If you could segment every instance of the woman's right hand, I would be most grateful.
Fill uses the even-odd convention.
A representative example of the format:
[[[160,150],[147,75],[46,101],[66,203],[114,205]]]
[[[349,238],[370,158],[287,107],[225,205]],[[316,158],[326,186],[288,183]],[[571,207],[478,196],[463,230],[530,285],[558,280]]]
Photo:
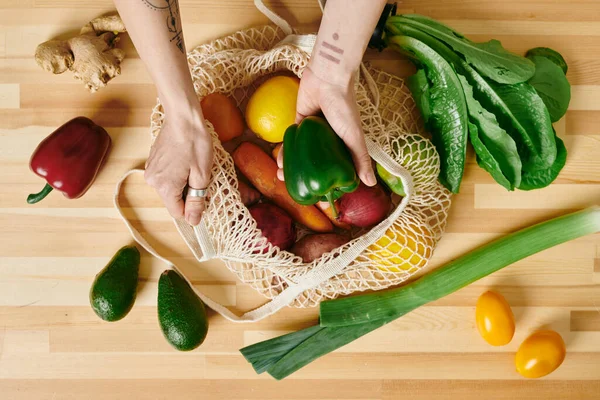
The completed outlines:
[[[213,159],[212,139],[207,129],[198,104],[197,109],[183,114],[166,114],[165,121],[160,133],[152,147],[146,164],[145,179],[147,183],[155,189],[162,199],[171,216],[175,218],[181,218],[185,216],[185,220],[191,225],[198,225],[206,204],[207,198],[187,196],[184,203],[183,192],[186,186],[197,189],[206,189],[210,182]]]

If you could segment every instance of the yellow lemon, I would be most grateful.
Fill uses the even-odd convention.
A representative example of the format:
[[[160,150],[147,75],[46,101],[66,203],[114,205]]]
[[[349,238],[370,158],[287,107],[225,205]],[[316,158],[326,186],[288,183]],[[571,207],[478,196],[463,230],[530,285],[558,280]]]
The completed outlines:
[[[406,229],[399,224],[393,224],[377,242],[368,247],[368,257],[373,261],[375,266],[383,271],[396,272],[409,271],[413,269],[419,269],[424,266],[432,254],[434,242],[432,232],[423,225],[418,226],[416,225]]]
[[[269,79],[259,86],[250,98],[247,105],[245,116],[248,127],[259,137],[271,143],[278,143],[283,141],[284,134],[287,128],[295,122],[296,108],[296,104],[299,86],[299,79],[295,77],[283,76],[277,76]]]

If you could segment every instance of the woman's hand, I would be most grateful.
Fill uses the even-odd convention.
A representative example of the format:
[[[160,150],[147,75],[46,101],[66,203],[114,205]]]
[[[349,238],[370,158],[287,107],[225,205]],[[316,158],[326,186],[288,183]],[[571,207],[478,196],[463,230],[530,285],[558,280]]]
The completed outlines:
[[[186,186],[197,189],[204,189],[208,187],[210,180],[213,161],[212,141],[200,112],[191,112],[190,115],[183,116],[171,114],[166,114],[166,119],[161,131],[152,147],[146,164],[145,179],[148,184],[154,188],[161,197],[170,214],[175,218],[180,218],[184,216],[187,222],[192,225],[198,225],[205,207],[206,198],[189,196],[183,201],[183,192]]]
[[[357,173],[360,178],[366,185],[371,186],[376,185],[376,179],[373,171],[371,159],[367,150],[354,94],[354,81],[351,73],[344,77],[338,75],[333,79],[328,79],[324,76],[320,76],[308,66],[304,71],[300,84],[297,105],[296,123],[300,123],[302,119],[308,116],[317,114],[322,111],[329,124],[348,147],[352,155]],[[278,167],[283,168],[283,151],[279,151]],[[280,168],[277,176],[283,181],[283,172]]]

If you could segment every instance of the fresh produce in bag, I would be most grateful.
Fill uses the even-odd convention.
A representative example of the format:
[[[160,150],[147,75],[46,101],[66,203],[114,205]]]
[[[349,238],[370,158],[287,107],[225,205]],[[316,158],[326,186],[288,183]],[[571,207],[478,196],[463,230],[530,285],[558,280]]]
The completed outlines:
[[[241,172],[265,197],[269,199],[289,213],[295,221],[304,225],[315,232],[331,232],[334,228],[328,218],[319,211],[316,207],[298,204],[291,198],[286,189],[286,184],[277,178],[277,165],[275,161],[257,145],[249,142],[243,142],[233,153],[233,157],[235,164]]]

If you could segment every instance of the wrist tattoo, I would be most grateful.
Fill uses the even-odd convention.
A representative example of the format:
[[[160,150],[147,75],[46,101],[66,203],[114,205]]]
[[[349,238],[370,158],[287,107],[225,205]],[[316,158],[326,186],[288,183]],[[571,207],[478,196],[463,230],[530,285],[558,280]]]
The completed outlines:
[[[185,53],[182,29],[180,20],[179,5],[177,0],[142,0],[143,3],[151,9],[155,11],[168,12],[166,20],[167,29],[172,35],[169,42],[174,42],[179,50],[183,53]]]
[[[340,64],[340,59],[331,53],[334,53],[340,56],[344,54],[344,50],[341,48],[330,43],[326,41],[322,41],[321,46],[329,51],[320,50],[318,53],[319,56],[323,58],[336,64]],[[339,38],[339,35],[335,32],[332,37],[336,42]]]

